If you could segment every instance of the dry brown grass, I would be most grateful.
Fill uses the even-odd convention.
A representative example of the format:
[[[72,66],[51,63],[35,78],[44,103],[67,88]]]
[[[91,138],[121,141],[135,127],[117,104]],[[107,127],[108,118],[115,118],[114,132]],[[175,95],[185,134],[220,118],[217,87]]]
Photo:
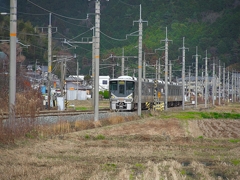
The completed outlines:
[[[135,121],[129,121],[119,124],[115,124],[111,126],[104,126],[95,128],[93,122],[84,123],[79,121],[74,124],[62,121],[60,124],[48,128],[49,138],[43,140],[29,139],[18,141],[14,145],[0,146],[0,175],[1,179],[83,179],[114,179],[118,180],[127,179],[141,179],[145,180],[154,179],[172,179],[176,180],[193,179],[239,179],[239,164],[235,165],[230,162],[239,158],[239,143],[232,143],[225,139],[190,138],[174,132],[178,130],[184,131],[180,125],[180,121],[174,120],[160,120],[152,117]],[[68,130],[71,126],[82,128],[93,128],[65,134]],[[42,127],[44,132],[47,127]],[[63,135],[59,135],[59,133],[64,133]]]
[[[42,104],[42,98],[40,93],[36,90],[31,89],[29,90],[21,93],[17,93],[16,96],[16,105],[12,110],[15,114],[17,118],[13,120],[9,120],[9,119],[4,120],[4,116],[6,115],[6,111],[8,110],[8,104],[5,103],[4,106],[1,106],[0,129],[0,142],[6,143],[10,143],[14,142],[15,139],[18,138],[22,137],[26,135],[26,133],[33,132],[36,127],[35,117],[43,107]],[[8,102],[8,97],[4,97],[5,101]]]
[[[183,126],[181,121],[177,119],[161,119],[159,115],[152,113],[152,117],[145,115],[144,118],[113,116],[97,122],[91,121],[82,121],[70,122],[63,120],[56,124],[45,126],[38,126],[35,130],[30,132],[26,138],[20,139],[13,144],[9,145],[0,145],[0,179],[32,179],[75,179],[88,180],[105,179],[128,180],[139,179],[145,180],[154,179],[171,179],[175,180],[196,179],[240,179],[240,151],[238,138],[240,138],[240,120],[207,120],[203,121],[198,119],[190,120],[186,124],[187,128]],[[211,128],[213,133],[220,132],[226,132],[220,137],[211,135]],[[232,128],[234,128],[236,138],[229,138],[228,134],[231,134]],[[192,136],[197,129],[201,135],[201,137],[197,134]],[[231,111],[231,108],[225,110]],[[233,139],[237,141],[229,141]]]
[[[25,128],[24,127],[25,131],[23,132],[22,132],[26,137],[31,138],[47,138],[55,136],[59,136],[62,137],[66,134],[72,132],[80,131],[90,129],[116,124],[117,124],[134,120],[138,117],[131,116],[127,117],[115,116],[111,116],[111,117],[98,121],[88,120],[90,121],[84,121],[82,120],[73,122],[69,122],[66,120],[61,120],[54,124],[42,125],[37,125],[29,129]]]

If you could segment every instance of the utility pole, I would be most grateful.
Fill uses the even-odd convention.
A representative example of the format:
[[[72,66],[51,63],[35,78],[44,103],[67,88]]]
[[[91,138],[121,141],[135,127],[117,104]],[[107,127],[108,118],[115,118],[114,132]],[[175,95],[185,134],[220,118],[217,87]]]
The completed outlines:
[[[52,33],[51,18],[51,12],[49,15],[48,35],[48,108],[50,111],[50,105],[51,93],[51,89],[52,73],[51,75],[52,69]]]
[[[64,95],[63,91],[64,83],[64,76],[65,78],[64,71],[64,61],[63,63],[64,59],[61,59],[61,88],[60,86],[61,94],[62,98]]]
[[[124,60],[125,62],[124,55],[124,48],[122,48],[122,61],[121,72],[121,76],[124,76]]]
[[[9,120],[10,122],[15,120],[15,110],[16,92],[16,47],[17,37],[16,39],[17,33],[17,0],[10,0],[10,60],[9,69],[10,67],[9,74]],[[13,121],[12,123],[14,123]]]
[[[218,96],[219,96],[218,99],[218,104],[221,105],[221,72],[220,59],[219,62],[219,83]]]
[[[98,121],[99,119],[99,69],[100,51],[100,2],[101,1],[97,0],[95,2],[95,54],[95,66],[94,83],[94,102],[95,100],[94,107],[94,121]]]
[[[204,89],[204,84],[203,81],[204,83],[203,78],[203,72],[204,74],[203,68],[203,64],[202,66],[202,100],[203,102]]]
[[[139,37],[138,54],[138,116],[141,116],[141,102],[142,86],[142,39],[143,33],[142,31],[143,27],[143,23],[147,23],[148,25],[148,21],[143,21],[141,15],[141,3],[140,6],[140,19],[137,21],[133,21],[133,26],[135,22],[138,22],[139,24],[139,30],[130,34],[127,34],[126,37],[129,36],[137,36]],[[138,35],[136,34],[138,31]]]
[[[234,95],[235,99],[234,97],[234,102],[237,102],[237,72],[236,70],[234,75],[235,75],[234,81],[235,79],[235,85],[234,88],[235,86],[234,91],[235,97]]]
[[[195,108],[197,108],[197,102],[198,104],[197,99],[198,101],[197,97],[198,93],[197,95],[198,87],[198,57],[200,57],[202,56],[198,55],[198,48],[196,45],[196,55],[192,55],[195,56],[196,63],[196,67],[195,72],[196,70],[195,75]]]
[[[188,76],[189,74],[188,86],[188,90],[189,100],[190,102],[190,80],[191,74],[190,67],[192,66],[189,66],[189,71]]]
[[[229,75],[229,68],[228,71],[228,76],[227,74],[228,78],[227,76],[228,81],[227,79],[228,84],[227,87],[228,85],[227,90],[228,88],[227,93],[228,101],[226,102],[229,102],[229,96],[230,92],[229,94],[230,86],[229,80],[230,82]]]
[[[182,49],[182,108],[184,111],[185,107],[185,50],[189,48],[186,48],[184,43],[185,37],[183,37],[183,47],[178,49]]]
[[[207,62],[208,64],[207,60],[210,58],[207,58],[207,49],[206,52],[206,57],[202,59],[205,59],[205,108],[207,108],[208,93],[208,78],[207,67]]]
[[[51,89],[52,73],[52,29],[55,28],[57,32],[57,28],[56,27],[52,27],[51,22],[51,12],[49,15],[49,24],[47,28],[48,30],[48,83],[47,87],[48,91],[48,108],[50,111],[50,105],[51,93]],[[38,27],[43,31],[46,27]]]
[[[95,91],[94,85],[95,83],[94,84],[95,74],[95,68],[94,70],[95,66],[95,37],[94,30],[93,30],[92,45],[92,107],[94,107],[95,101],[94,93]]]
[[[172,80],[172,64],[170,59],[169,64],[169,81],[171,84]]]
[[[223,73],[223,101],[225,105],[225,64],[224,62]]]
[[[142,101],[141,103],[142,85],[142,43],[143,29],[142,31],[143,27],[143,23],[145,22],[148,23],[147,21],[143,21],[142,19],[141,8],[141,3],[140,6],[140,19],[138,21],[134,21],[133,23],[134,25],[134,22],[138,22],[139,24],[139,29],[138,34],[139,32],[138,37],[139,37],[138,54],[138,116],[141,116],[141,105]]]
[[[165,40],[161,40],[165,42],[165,111],[167,111],[168,105],[168,42],[171,40],[168,40],[167,35],[167,26],[166,29],[166,38]]]
[[[216,82],[215,69],[215,64],[213,61],[213,74],[212,87],[213,85],[212,92],[212,104],[214,107],[215,103],[215,96]]]
[[[165,40],[161,40],[162,43],[162,41],[165,42],[165,46],[164,47],[166,48],[162,49],[162,48],[155,49],[155,53],[157,49],[158,50],[165,50],[165,85],[164,90],[165,88],[164,92],[165,90],[164,101],[164,107],[165,111],[167,111],[168,105],[168,42],[172,40],[170,40],[168,39],[167,34],[167,26],[166,29],[166,36]]]
[[[233,78],[234,80],[233,75],[233,69],[232,71],[231,84],[232,89],[231,87],[232,91],[232,104],[234,101],[234,95],[233,82]]]
[[[139,57],[138,62],[138,116],[141,116],[141,105],[142,101],[141,103],[142,85],[142,38],[143,34],[142,30],[143,22],[147,22],[148,21],[143,21],[141,15],[141,3],[140,6],[140,19],[138,21],[134,21],[139,23],[139,37],[138,54],[138,59]]]
[[[76,94],[77,92],[76,96],[76,100],[78,100],[78,85],[79,71],[79,63],[77,58],[77,72],[76,70],[77,78],[77,89]]]

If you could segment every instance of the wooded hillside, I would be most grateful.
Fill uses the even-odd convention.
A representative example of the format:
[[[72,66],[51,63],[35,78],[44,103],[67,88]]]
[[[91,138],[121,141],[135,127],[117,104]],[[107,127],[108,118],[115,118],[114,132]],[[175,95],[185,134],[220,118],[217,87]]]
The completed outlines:
[[[178,49],[183,46],[183,37],[185,37],[185,47],[190,48],[186,53],[186,63],[190,65],[196,61],[192,58],[196,53],[196,46],[198,46],[198,52],[201,56],[199,66],[204,65],[202,58],[204,58],[206,49],[210,59],[209,64],[219,60],[227,67],[233,65],[236,70],[240,57],[240,0],[179,0],[113,0],[107,1],[101,0],[101,58],[105,59],[111,54],[118,56],[122,55],[122,48],[124,48],[125,55],[137,55],[137,49],[133,47],[138,45],[138,37],[128,37],[126,40],[126,35],[138,31],[138,23],[132,23],[140,19],[140,3],[142,8],[142,19],[149,22],[143,24],[143,51],[147,53],[152,52],[156,49],[164,46],[164,43],[159,41],[166,39],[166,26],[168,29],[168,39],[173,41],[169,46],[169,60],[179,59],[179,63],[174,66],[175,70],[180,67],[182,51]],[[93,14],[95,9],[95,1],[90,1],[84,0],[78,1],[70,0],[60,2],[56,0],[43,0],[39,1],[33,0],[22,0],[18,5],[18,19],[22,20],[18,27],[19,39],[23,32],[33,31],[33,27],[47,27],[49,22],[49,12],[52,12],[52,26],[58,28],[57,32],[53,34],[54,42],[54,51],[57,52],[63,50],[61,42],[64,38],[79,41],[84,37],[91,37],[93,32],[89,29],[93,27],[95,18]],[[45,63],[47,58],[46,54],[47,44],[46,38],[40,38],[29,35],[24,37],[26,42],[30,42],[37,47],[26,52],[26,59],[39,59]],[[78,53],[78,58],[81,63],[82,73],[87,74],[91,64],[91,45],[81,45],[71,53]],[[158,51],[157,55],[148,56],[147,59],[153,65],[155,60],[164,55],[162,51]],[[1,11],[9,9],[9,2],[5,1],[1,7]],[[127,61],[129,67],[134,68],[135,59]],[[4,30],[0,32],[1,37],[6,38],[9,33]],[[3,25],[3,16],[0,20],[2,28],[8,28],[6,22]],[[31,29],[25,29],[27,25]],[[86,19],[88,13],[90,18]]]

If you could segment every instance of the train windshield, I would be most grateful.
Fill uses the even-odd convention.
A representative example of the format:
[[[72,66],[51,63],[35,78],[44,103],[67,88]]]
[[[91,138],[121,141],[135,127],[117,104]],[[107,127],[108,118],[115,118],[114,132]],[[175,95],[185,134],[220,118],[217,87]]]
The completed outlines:
[[[117,81],[110,81],[109,88],[110,92],[116,95],[116,96],[123,97],[127,96],[133,92],[134,90],[134,83],[133,81],[119,80]]]
[[[110,81],[109,88],[110,91],[116,91],[117,89],[118,84],[117,81]]]

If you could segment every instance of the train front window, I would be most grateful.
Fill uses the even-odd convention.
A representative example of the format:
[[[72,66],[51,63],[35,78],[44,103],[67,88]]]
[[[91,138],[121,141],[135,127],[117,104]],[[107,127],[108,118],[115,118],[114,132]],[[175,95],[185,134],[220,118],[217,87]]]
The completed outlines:
[[[117,83],[118,85],[117,81],[110,81],[109,87],[110,91],[116,91],[117,89]]]
[[[126,90],[134,90],[134,82],[130,81],[126,81]]]
[[[124,94],[124,85],[119,85],[119,94]]]

